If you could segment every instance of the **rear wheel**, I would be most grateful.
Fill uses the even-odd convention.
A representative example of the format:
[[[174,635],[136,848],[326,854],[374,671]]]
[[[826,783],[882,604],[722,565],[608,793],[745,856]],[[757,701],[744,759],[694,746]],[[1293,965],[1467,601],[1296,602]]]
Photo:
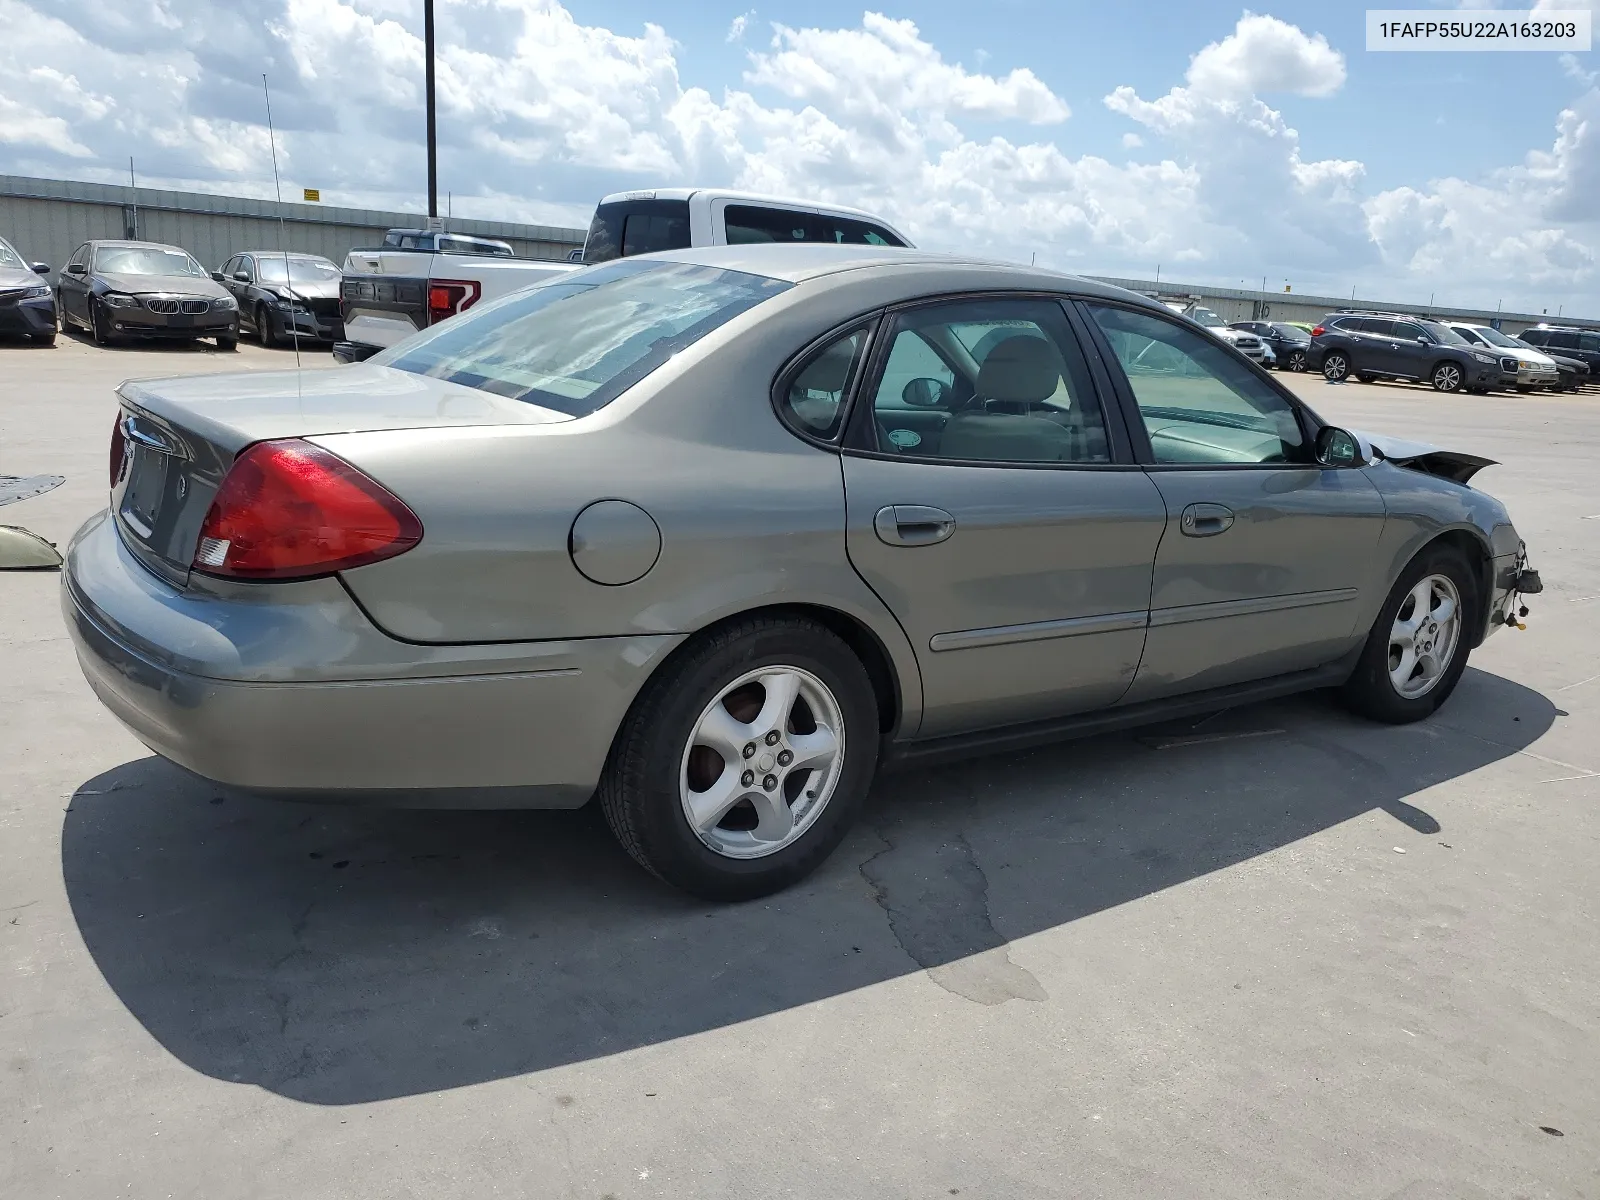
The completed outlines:
[[[1303,372],[1307,370],[1307,356],[1304,350],[1297,350],[1290,353],[1286,362],[1287,369],[1293,372]]]
[[[850,649],[827,628],[803,619],[751,616],[693,642],[649,682],[618,733],[598,792],[607,822],[631,857],[664,881],[711,901],[748,899],[788,887],[814,870],[841,841],[865,800],[877,764],[877,704],[865,669]]]
[[[1449,361],[1436,364],[1429,377],[1432,387],[1438,392],[1449,393],[1461,390],[1465,380],[1464,372],[1459,364]]]
[[[1343,351],[1331,351],[1325,357],[1322,366],[1322,373],[1329,382],[1342,382],[1348,377],[1350,370],[1350,362],[1348,357]]]
[[[1378,377],[1369,373],[1361,373],[1357,375],[1358,381],[1364,384],[1372,384],[1378,382]]]
[[[1356,669],[1342,690],[1345,701],[1355,711],[1376,721],[1399,724],[1423,719],[1443,704],[1456,686],[1469,658],[1469,635],[1477,609],[1477,587],[1472,569],[1460,553],[1448,545],[1435,545],[1424,550],[1401,574],[1372,627]]]

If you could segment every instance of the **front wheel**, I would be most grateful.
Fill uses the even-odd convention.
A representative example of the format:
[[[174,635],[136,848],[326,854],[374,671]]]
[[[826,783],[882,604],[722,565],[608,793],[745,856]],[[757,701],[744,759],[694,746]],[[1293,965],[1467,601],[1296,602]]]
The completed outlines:
[[[229,352],[237,350],[239,336],[239,329],[236,322],[227,332],[215,336],[215,344],[220,351]]]
[[[619,731],[598,791],[602,810],[614,834],[634,859],[666,882],[705,899],[724,901],[755,898],[790,886],[814,870],[842,840],[865,799],[875,771],[878,739],[877,706],[866,670],[852,651],[826,627],[800,618],[750,617],[694,641],[649,682]]]
[[[1355,711],[1374,720],[1395,724],[1409,723],[1430,715],[1449,697],[1463,673],[1469,654],[1469,635],[1476,612],[1477,588],[1472,570],[1461,554],[1449,546],[1439,545],[1424,550],[1400,576],[1373,625],[1355,670],[1343,689],[1344,700]]]
[[[260,344],[264,348],[274,348],[278,343],[271,326],[270,314],[265,305],[258,303],[254,311],[254,322]]]
[[[102,347],[111,346],[112,338],[106,326],[106,320],[101,309],[91,297],[88,303],[88,309],[90,317],[90,330],[92,338],[95,344]]]
[[[1444,393],[1451,393],[1461,389],[1464,382],[1464,372],[1458,364],[1446,361],[1436,365],[1430,376],[1430,383],[1435,390]]]
[[[1323,359],[1322,372],[1326,380],[1330,382],[1342,382],[1348,377],[1350,370],[1350,362],[1347,355],[1339,351],[1332,351]]]

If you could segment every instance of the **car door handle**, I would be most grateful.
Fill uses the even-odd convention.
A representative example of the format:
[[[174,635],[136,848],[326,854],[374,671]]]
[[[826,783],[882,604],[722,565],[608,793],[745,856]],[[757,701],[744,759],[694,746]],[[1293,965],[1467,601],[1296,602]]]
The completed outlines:
[[[1211,503],[1196,503],[1187,506],[1182,512],[1180,522],[1181,533],[1190,537],[1208,537],[1223,533],[1231,527],[1235,519],[1234,513],[1223,505]]]
[[[874,517],[874,528],[879,539],[887,544],[901,546],[917,546],[933,544],[947,540],[956,529],[955,517],[942,509],[918,505],[897,505],[882,507]]]

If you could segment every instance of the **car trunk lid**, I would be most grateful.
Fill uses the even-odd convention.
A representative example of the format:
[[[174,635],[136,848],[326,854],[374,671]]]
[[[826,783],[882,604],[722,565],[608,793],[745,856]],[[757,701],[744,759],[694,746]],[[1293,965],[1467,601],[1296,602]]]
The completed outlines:
[[[125,383],[117,392],[121,401],[117,430],[122,452],[113,470],[110,504],[128,547],[156,574],[180,586],[185,585],[206,514],[236,455],[249,445],[268,440],[427,427],[543,424],[571,420],[567,415],[448,382],[372,364],[361,364],[338,369],[217,375]]]

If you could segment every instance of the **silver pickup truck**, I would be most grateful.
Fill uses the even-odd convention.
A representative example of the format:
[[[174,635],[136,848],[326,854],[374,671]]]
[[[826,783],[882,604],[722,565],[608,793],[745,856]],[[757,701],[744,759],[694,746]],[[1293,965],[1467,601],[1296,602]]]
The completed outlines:
[[[383,246],[350,250],[343,265],[342,308],[346,340],[335,344],[333,357],[342,362],[359,361],[479,302],[536,284],[583,265],[644,253],[710,245],[786,242],[911,246],[910,241],[879,217],[851,208],[723,190],[684,188],[617,193],[603,198],[597,207],[583,247],[570,262],[517,258],[507,242],[435,231],[396,229],[388,232]]]

